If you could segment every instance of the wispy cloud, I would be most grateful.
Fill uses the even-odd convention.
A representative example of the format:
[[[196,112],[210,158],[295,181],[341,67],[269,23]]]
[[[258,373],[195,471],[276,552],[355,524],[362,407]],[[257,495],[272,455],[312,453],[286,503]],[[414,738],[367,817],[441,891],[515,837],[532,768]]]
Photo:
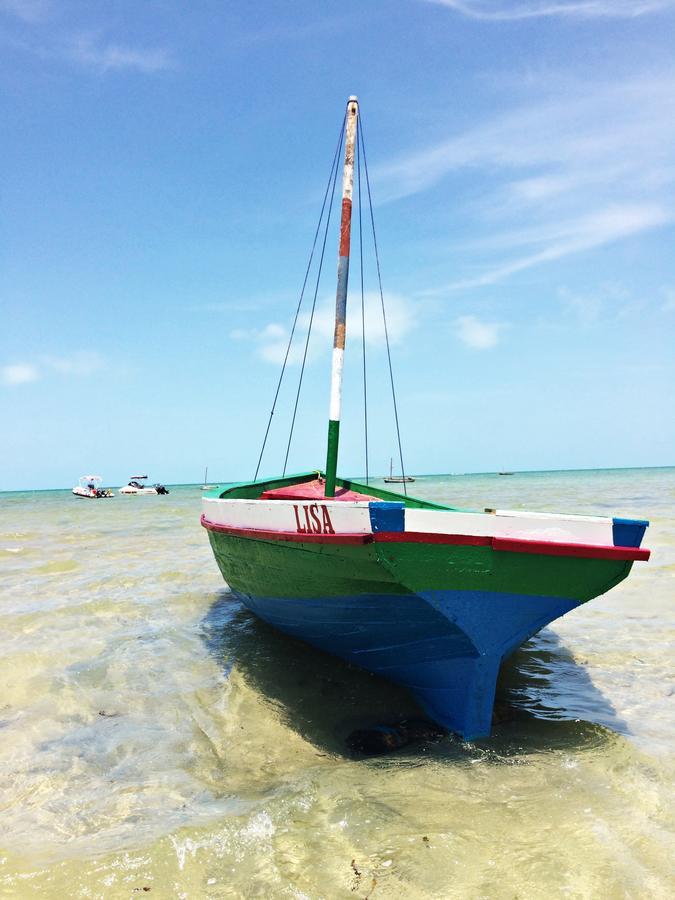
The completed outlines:
[[[459,194],[458,215],[469,214],[472,232],[481,236],[461,247],[472,268],[471,273],[430,293],[493,284],[526,269],[662,227],[675,221],[675,71],[671,69],[660,74],[611,84],[575,86],[562,81],[546,99],[517,108],[433,146],[420,149],[380,166],[375,173],[386,200],[395,200],[420,192],[453,178],[453,190],[461,191],[464,185],[459,176],[471,172],[472,194],[468,201]]]
[[[558,260],[571,254],[591,250],[608,244],[675,221],[675,211],[656,207],[615,206],[589,215],[569,220],[555,229],[557,233],[547,240],[541,231],[533,235],[532,244],[544,244],[543,249],[511,260],[506,263],[487,269],[479,275],[452,282],[441,287],[424,292],[429,295],[490,285],[497,283],[512,275],[541,264]],[[503,236],[502,243],[508,242],[508,236]]]
[[[105,367],[105,362],[102,356],[94,351],[79,351],[67,357],[42,356],[39,361],[45,368],[61,374],[85,377],[100,371]]]
[[[162,48],[135,48],[104,40],[92,34],[81,34],[68,41],[62,51],[63,55],[75,63],[104,72],[112,70],[129,70],[150,74],[171,68],[173,64],[168,51]]]
[[[426,0],[437,5],[441,5],[470,18],[488,21],[510,21],[548,17],[571,17],[584,19],[605,18],[631,18],[672,8],[675,6],[674,0],[518,0],[514,3],[507,0]]]
[[[235,329],[229,333],[233,340],[251,342],[255,347],[257,355],[267,362],[277,364],[283,363],[291,329],[274,321],[258,329]],[[396,294],[387,294],[385,298],[388,337],[391,344],[398,344],[416,325],[416,308],[408,299]],[[312,338],[310,342],[310,350],[313,359],[315,352],[311,348],[317,346],[329,346],[335,325],[335,300],[327,297],[316,309],[312,325]],[[365,294],[365,329],[366,343],[373,347],[382,346],[385,341],[385,335],[379,293],[371,292]],[[297,364],[302,360],[309,321],[309,313],[300,316],[294,337],[294,341],[288,363]],[[362,333],[360,313],[354,308],[349,327],[349,341],[361,340]],[[352,303],[356,307],[356,298]]]
[[[503,323],[485,321],[473,315],[465,315],[457,318],[454,324],[456,334],[460,341],[472,349],[483,350],[490,349],[496,346],[499,341],[501,331],[506,327]]]
[[[67,357],[47,356],[42,356],[35,360],[15,363],[0,367],[0,384],[10,387],[37,382],[50,374],[77,377],[88,377],[106,368],[106,362],[100,354],[90,351],[78,351]]]
[[[665,298],[661,308],[662,312],[675,312],[675,288],[664,288],[662,292]]]
[[[106,26],[91,29],[60,27],[54,29],[52,21],[59,9],[47,0],[0,0],[0,14],[4,14],[6,19],[13,19],[15,23],[0,34],[3,43],[15,49],[45,60],[63,61],[101,73],[124,71],[152,74],[175,67],[174,62],[167,48],[134,46],[108,38]]]
[[[24,22],[31,24],[39,23],[44,21],[48,18],[51,8],[51,3],[47,0],[0,0],[0,13],[19,19]]]
[[[29,383],[37,381],[41,375],[38,370],[34,365],[27,363],[17,363],[4,366],[0,368],[0,380],[3,385],[8,386],[15,386]]]

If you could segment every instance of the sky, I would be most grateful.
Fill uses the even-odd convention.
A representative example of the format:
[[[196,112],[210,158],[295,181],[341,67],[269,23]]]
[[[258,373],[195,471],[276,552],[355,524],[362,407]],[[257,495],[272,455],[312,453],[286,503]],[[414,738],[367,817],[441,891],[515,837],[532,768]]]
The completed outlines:
[[[0,491],[73,486],[81,474],[98,473],[113,487],[140,471],[164,483],[202,482],[251,479],[254,474],[348,96],[358,94],[372,192],[405,466],[411,474],[666,465],[675,464],[675,0],[358,0],[237,3],[109,0],[0,0],[0,417]],[[337,215],[334,210],[287,471],[324,468],[337,256]],[[373,248],[364,240],[369,472],[384,473],[397,448]],[[360,476],[365,470],[358,241],[353,234],[339,473]],[[283,466],[314,282],[310,282],[260,472],[278,475]]]

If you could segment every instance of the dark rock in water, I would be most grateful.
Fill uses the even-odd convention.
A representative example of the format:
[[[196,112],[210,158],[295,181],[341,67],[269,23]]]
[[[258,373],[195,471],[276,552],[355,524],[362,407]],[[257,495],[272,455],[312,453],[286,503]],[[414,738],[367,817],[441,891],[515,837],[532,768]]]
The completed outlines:
[[[368,756],[378,755],[394,751],[413,743],[433,741],[438,741],[446,735],[447,731],[440,726],[430,721],[422,720],[405,720],[391,725],[375,725],[371,728],[358,729],[350,733],[346,739],[347,746],[351,752]]]

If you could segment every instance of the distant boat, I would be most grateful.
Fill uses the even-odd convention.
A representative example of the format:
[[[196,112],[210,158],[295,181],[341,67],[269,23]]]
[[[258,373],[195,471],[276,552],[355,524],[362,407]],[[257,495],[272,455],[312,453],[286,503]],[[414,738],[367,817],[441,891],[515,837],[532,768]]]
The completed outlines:
[[[101,476],[95,475],[85,475],[80,478],[77,486],[72,489],[72,492],[75,496],[87,499],[101,499],[113,497],[114,495],[112,490],[107,488],[99,488],[102,481]]]
[[[210,490],[214,488],[214,486],[208,484],[208,467],[205,467],[204,482],[201,487],[201,490]]]
[[[560,515],[520,510],[468,511],[337,477],[356,138],[362,147],[357,98],[349,97],[344,122],[345,153],[332,372],[325,472],[307,471],[233,484],[202,499],[202,525],[207,531],[215,559],[234,597],[272,626],[410,689],[432,719],[468,740],[490,735],[496,682],[502,660],[550,622],[607,591],[628,576],[634,561],[649,559],[649,550],[639,548],[648,522],[601,516]],[[368,179],[365,152],[359,157]]]
[[[158,483],[151,486],[142,483],[147,479],[148,475],[132,475],[128,484],[119,489],[119,493],[129,495],[145,494],[164,495],[169,494],[168,489],[163,485]]]
[[[515,472],[507,471],[501,471],[496,474],[503,476],[509,475],[513,475],[514,473]]]
[[[414,482],[415,478],[411,476],[393,476],[393,458],[390,458],[390,475],[383,480],[387,483],[407,483]]]

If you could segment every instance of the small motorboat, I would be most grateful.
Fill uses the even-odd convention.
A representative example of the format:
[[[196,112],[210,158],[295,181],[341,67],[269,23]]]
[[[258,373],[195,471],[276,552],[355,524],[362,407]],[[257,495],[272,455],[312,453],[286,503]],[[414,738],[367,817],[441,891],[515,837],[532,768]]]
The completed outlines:
[[[168,490],[164,485],[157,483],[153,485],[148,485],[144,483],[147,479],[148,475],[132,475],[127,485],[119,489],[119,493],[128,495],[145,494],[164,495],[169,494]]]
[[[101,488],[102,478],[97,475],[84,475],[79,480],[78,485],[73,488],[72,492],[75,496],[87,499],[101,499],[113,497],[114,495],[113,491],[108,488]]]

